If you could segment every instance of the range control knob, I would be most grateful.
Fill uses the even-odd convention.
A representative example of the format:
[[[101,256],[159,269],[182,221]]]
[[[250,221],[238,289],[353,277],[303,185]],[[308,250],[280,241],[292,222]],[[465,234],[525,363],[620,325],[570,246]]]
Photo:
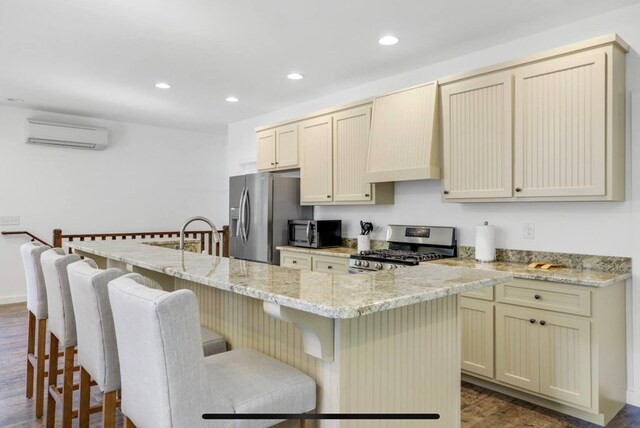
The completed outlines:
[[[397,268],[397,266],[395,265],[390,264],[386,266],[386,268],[387,270],[391,270]]]
[[[367,261],[362,261],[362,266],[365,267],[369,267],[369,262]]]
[[[375,268],[379,270],[382,269],[383,266],[382,263],[378,262],[376,262],[374,266]]]
[[[362,262],[359,260],[355,260],[354,263],[355,266],[361,266]]]

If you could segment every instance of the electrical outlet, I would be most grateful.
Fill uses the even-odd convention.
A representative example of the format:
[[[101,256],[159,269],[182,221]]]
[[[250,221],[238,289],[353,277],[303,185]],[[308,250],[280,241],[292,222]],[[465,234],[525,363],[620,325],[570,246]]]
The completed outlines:
[[[524,238],[532,240],[535,239],[535,224],[533,223],[524,223]]]
[[[20,224],[20,217],[18,216],[0,216],[0,226],[19,226]]]

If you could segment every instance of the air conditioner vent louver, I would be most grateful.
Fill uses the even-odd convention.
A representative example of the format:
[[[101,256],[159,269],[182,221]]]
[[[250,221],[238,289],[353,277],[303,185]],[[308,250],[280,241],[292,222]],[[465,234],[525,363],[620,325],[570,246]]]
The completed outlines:
[[[85,126],[44,121],[32,119],[28,119],[27,126],[27,143],[45,145],[57,147],[80,148],[94,150],[103,150],[108,145],[108,130],[104,128]]]

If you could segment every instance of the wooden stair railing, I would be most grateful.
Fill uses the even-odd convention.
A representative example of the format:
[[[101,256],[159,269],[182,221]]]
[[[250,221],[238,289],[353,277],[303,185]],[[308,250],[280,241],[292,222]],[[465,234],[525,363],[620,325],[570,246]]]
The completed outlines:
[[[48,243],[27,231],[2,231],[1,234],[4,235],[21,235],[23,234],[28,236],[31,238],[31,242],[36,241],[37,241],[45,245],[51,246],[52,245]]]
[[[63,234],[61,229],[53,229],[53,247],[62,247],[63,240],[67,240],[72,243],[75,240],[83,241],[87,240],[91,241],[102,240],[115,240],[119,239],[124,240],[128,238],[134,240],[138,238],[142,239],[149,238],[174,238],[179,239],[180,231],[147,232],[109,233],[81,234]],[[185,238],[200,239],[201,252],[207,250],[209,255],[213,255],[213,233],[209,230],[200,230],[196,231],[186,231]],[[217,230],[222,239],[222,243],[216,243],[215,248],[215,256],[229,257],[229,225],[224,225],[222,230]]]

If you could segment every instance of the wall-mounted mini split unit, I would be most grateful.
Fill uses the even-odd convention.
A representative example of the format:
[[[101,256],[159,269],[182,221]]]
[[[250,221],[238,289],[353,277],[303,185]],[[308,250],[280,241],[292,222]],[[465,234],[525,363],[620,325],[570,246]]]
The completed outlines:
[[[108,144],[108,129],[89,126],[68,124],[37,120],[38,119],[28,119],[27,124],[27,143],[51,146],[100,150],[105,149]]]

